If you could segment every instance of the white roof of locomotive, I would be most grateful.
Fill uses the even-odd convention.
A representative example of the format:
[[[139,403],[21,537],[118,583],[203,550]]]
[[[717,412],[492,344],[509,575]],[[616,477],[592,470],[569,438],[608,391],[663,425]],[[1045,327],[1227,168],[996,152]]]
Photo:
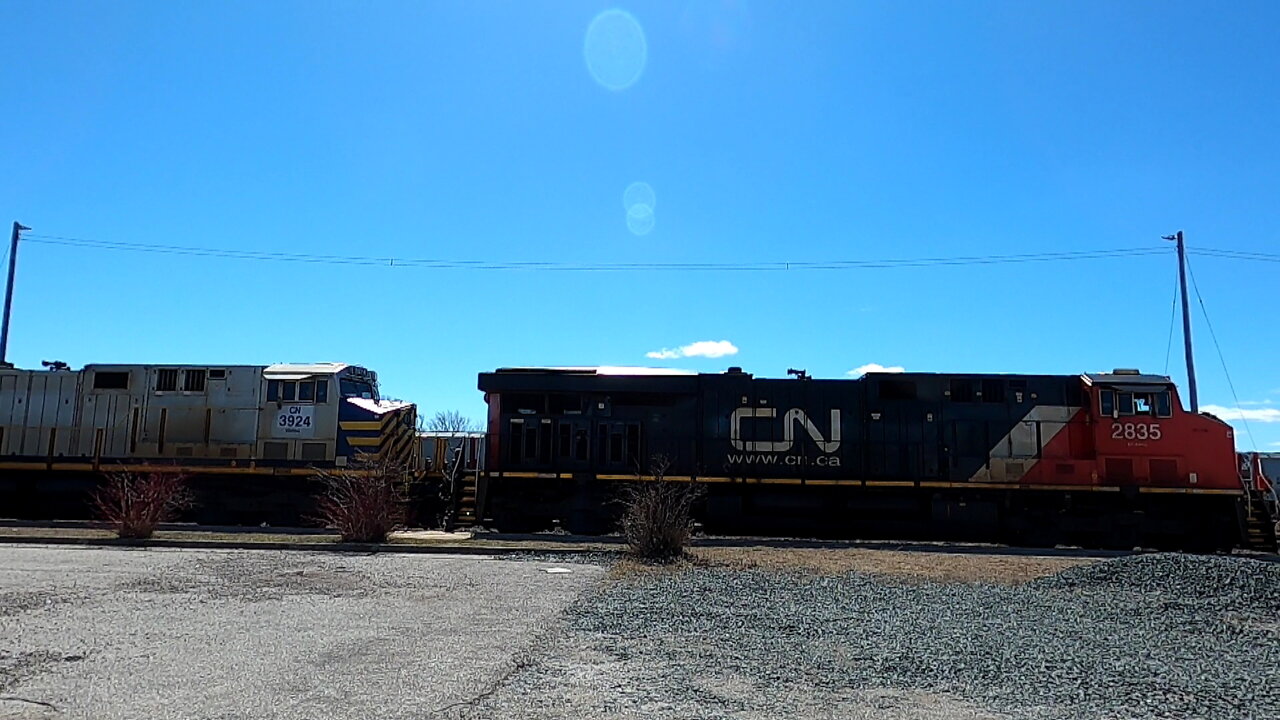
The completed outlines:
[[[500,368],[498,372],[511,371],[522,371],[526,372],[535,371],[591,373],[598,375],[643,376],[678,376],[695,375],[695,372],[686,370],[666,368],[658,368],[634,366],[521,366]]]
[[[298,364],[286,363],[267,366],[263,372],[264,376],[272,379],[293,380],[319,375],[337,373],[350,365],[346,363],[314,363]]]

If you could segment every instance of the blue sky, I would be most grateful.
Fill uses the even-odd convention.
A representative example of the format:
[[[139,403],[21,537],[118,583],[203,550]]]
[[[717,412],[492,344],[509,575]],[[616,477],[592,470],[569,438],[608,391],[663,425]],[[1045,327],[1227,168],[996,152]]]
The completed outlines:
[[[459,269],[255,261],[39,243],[41,234],[110,242],[366,257],[579,263],[747,263],[1000,255],[1167,246],[1158,236],[1184,228],[1190,246],[1280,254],[1280,55],[1273,32],[1280,20],[1277,3],[1057,2],[521,2],[5,3],[0,8],[6,41],[0,65],[3,217],[34,228],[21,250],[9,359],[13,361],[255,363],[341,359],[377,369],[387,394],[482,417],[476,372],[508,365],[661,365],[715,372],[733,364],[772,377],[796,366],[829,378],[870,363],[922,371],[1079,372],[1124,367],[1164,372],[1175,267],[1174,253],[1057,262],[837,270],[576,271]],[[1280,448],[1280,344],[1272,317],[1279,264],[1193,255],[1193,269],[1259,448]],[[613,8],[627,11],[644,33],[643,67],[624,33],[591,61],[631,84],[615,90],[596,82],[585,49],[592,20]],[[1195,318],[1202,405],[1235,405],[1204,320]],[[623,191],[637,181],[651,186],[654,200],[637,233],[629,226]],[[723,340],[738,350],[729,356],[652,359],[645,354]],[[1169,370],[1183,384],[1176,337]]]

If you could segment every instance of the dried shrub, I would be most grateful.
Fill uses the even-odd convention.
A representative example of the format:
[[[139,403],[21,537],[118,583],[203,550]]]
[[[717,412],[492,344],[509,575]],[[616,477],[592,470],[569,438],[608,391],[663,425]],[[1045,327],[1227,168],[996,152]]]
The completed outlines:
[[[327,527],[337,529],[343,541],[369,543],[384,542],[391,532],[403,526],[407,504],[407,490],[412,474],[410,468],[369,455],[361,455],[352,459],[348,467],[317,471],[323,486],[317,505],[318,520]]]
[[[693,506],[699,496],[698,488],[690,483],[671,481],[665,476],[670,463],[663,456],[654,456],[648,476],[637,473],[637,481],[624,488],[622,498],[623,510],[621,520],[621,529],[633,556],[645,562],[668,563],[683,557],[693,529]]]
[[[193,498],[184,475],[177,473],[134,473],[121,471],[108,474],[104,483],[92,496],[92,502],[98,518],[112,525],[119,538],[142,539],[151,537],[159,524],[175,520],[183,510],[191,506]]]

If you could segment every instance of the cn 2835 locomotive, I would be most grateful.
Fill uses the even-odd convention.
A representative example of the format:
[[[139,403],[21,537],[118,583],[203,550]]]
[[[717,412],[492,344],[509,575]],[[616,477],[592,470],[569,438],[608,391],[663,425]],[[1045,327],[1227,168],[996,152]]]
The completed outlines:
[[[1131,371],[1077,375],[873,373],[858,379],[763,379],[734,368],[723,374],[686,374],[599,368],[506,368],[478,376],[488,404],[488,464],[476,487],[477,514],[500,529],[545,527],[559,521],[573,531],[596,532],[609,529],[618,509],[613,492],[619,483],[653,478],[655,458],[666,480],[697,483],[703,492],[698,514],[709,530],[988,540],[1034,545],[1063,543],[1126,548],[1137,546],[1207,549],[1274,543],[1273,527],[1265,505],[1239,477],[1232,428],[1215,417],[1184,411],[1170,378]]]

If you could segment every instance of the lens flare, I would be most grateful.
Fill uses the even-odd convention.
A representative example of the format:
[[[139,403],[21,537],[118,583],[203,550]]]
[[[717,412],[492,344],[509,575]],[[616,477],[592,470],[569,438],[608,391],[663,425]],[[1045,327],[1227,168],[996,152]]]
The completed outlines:
[[[616,92],[628,88],[638,80],[643,72],[647,59],[647,45],[643,30],[640,25],[632,15],[620,9],[611,9],[598,14],[588,26],[584,42],[584,56],[589,72],[600,85]]]

